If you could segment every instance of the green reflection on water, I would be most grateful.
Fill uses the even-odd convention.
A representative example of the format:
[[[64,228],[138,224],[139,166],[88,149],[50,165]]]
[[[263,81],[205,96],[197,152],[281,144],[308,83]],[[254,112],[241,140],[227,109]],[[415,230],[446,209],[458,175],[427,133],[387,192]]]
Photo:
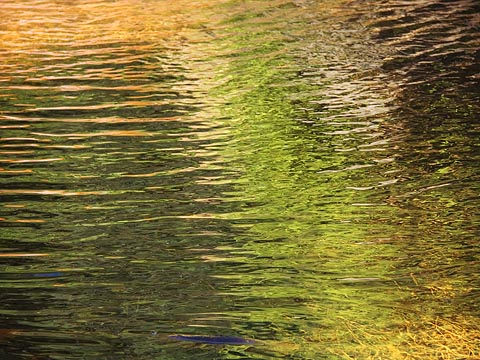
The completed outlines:
[[[241,358],[414,358],[420,349],[425,358],[439,358],[429,347],[441,344],[453,347],[458,343],[445,341],[449,330],[474,343],[477,329],[478,257],[476,247],[475,188],[471,186],[475,173],[473,132],[464,131],[474,112],[458,111],[462,105],[444,98],[421,105],[439,119],[448,114],[450,120],[432,128],[384,104],[393,98],[382,99],[387,78],[380,76],[381,55],[370,55],[374,66],[363,73],[354,66],[363,61],[355,56],[380,50],[360,41],[351,54],[342,41],[336,48],[324,39],[337,36],[343,41],[359,40],[341,12],[322,25],[316,19],[329,3],[313,4],[306,10],[287,1],[231,2],[220,8],[231,10],[232,18],[214,26],[212,34],[194,34],[183,50],[153,46],[132,47],[132,53],[110,49],[94,67],[100,75],[84,88],[43,89],[9,88],[17,101],[31,106],[27,109],[7,100],[4,110],[12,123],[28,124],[32,129],[17,128],[4,133],[9,137],[35,135],[40,146],[31,159],[61,159],[30,167],[20,162],[13,169],[34,171],[4,179],[8,203],[26,208],[5,207],[2,247],[10,255],[1,286],[8,301],[1,317],[24,331],[15,349],[28,348],[32,354],[94,358],[230,359]],[[235,348],[169,342],[165,335],[179,332],[216,335],[239,335],[260,340],[256,346]],[[59,72],[70,82],[93,68],[84,64],[73,73]],[[32,281],[30,275],[60,272],[63,276]],[[59,108],[65,90],[71,97],[68,109]],[[396,106],[412,107],[404,98],[414,97],[405,91]],[[109,70],[132,70],[112,79]],[[65,85],[62,80],[56,83],[42,79],[44,87]],[[51,76],[36,64],[31,71]],[[315,54],[328,45],[328,56]],[[11,256],[44,252],[46,256]],[[70,60],[78,63],[90,57],[86,55]],[[132,55],[129,65],[118,61]],[[382,110],[371,115],[369,106]],[[149,336],[152,329],[161,335]]]
[[[296,110],[290,99],[292,94],[305,91],[308,85],[281,86],[280,81],[293,75],[295,70],[287,56],[277,56],[270,60],[259,58],[234,62],[230,71],[238,76],[221,90],[226,94],[241,86],[249,91],[229,99],[230,105],[224,114],[236,139],[235,146],[224,150],[225,156],[244,171],[236,183],[236,190],[233,195],[250,202],[240,212],[228,214],[227,218],[253,221],[247,233],[237,240],[250,255],[247,270],[239,275],[232,274],[239,285],[228,289],[226,293],[237,297],[241,313],[248,312],[250,322],[268,324],[278,340],[270,345],[281,352],[294,353],[301,358],[323,358],[336,347],[334,336],[339,330],[338,323],[354,320],[380,329],[394,320],[392,305],[402,294],[393,282],[389,258],[393,258],[398,250],[391,246],[367,247],[359,245],[373,226],[368,221],[370,214],[352,205],[353,200],[359,201],[352,191],[339,188],[343,175],[320,176],[319,170],[343,163],[346,157],[340,153],[327,153],[314,134],[295,121]]]
[[[472,166],[454,170],[451,166],[441,167],[444,152],[425,157],[426,162],[439,164],[416,179],[409,157],[428,140],[401,135],[401,141],[389,139],[395,116],[390,115],[374,129],[387,143],[380,156],[366,156],[360,152],[335,152],[335,141],[322,134],[329,125],[311,130],[295,121],[304,116],[291,98],[302,98],[299,94],[318,93],[321,85],[302,82],[284,84],[301,68],[292,57],[280,52],[274,43],[264,42],[241,58],[234,58],[229,67],[236,77],[218,91],[229,100],[224,113],[236,143],[222,152],[243,170],[232,195],[250,202],[240,211],[225,216],[238,221],[248,219],[251,225],[239,225],[248,232],[237,240],[250,255],[247,274],[226,274],[225,278],[235,278],[241,286],[228,289],[225,294],[239,296],[242,312],[248,311],[251,322],[274,324],[279,348],[301,358],[346,357],[362,358],[384,356],[398,358],[428,353],[427,347],[446,343],[444,337],[450,330],[465,334],[448,343],[454,355],[455,347],[474,339],[477,331],[470,301],[478,285],[472,285],[472,266],[477,267],[476,256],[471,253],[473,225],[468,198],[475,193],[474,189],[461,187],[460,183],[468,184],[475,171]],[[460,151],[469,149],[472,139],[468,133],[455,131],[458,120],[437,130],[444,144],[454,139],[457,144],[467,144]],[[264,34],[249,32],[233,39],[234,48],[243,41],[256,44]],[[463,105],[457,97],[457,105],[449,106],[442,100],[431,107],[445,116]],[[355,186],[358,180],[369,182],[368,186]],[[351,171],[321,171],[334,168]],[[436,326],[443,329],[433,336]],[[471,114],[462,121],[471,122]],[[249,89],[238,94],[237,88]],[[411,340],[417,334],[421,341]],[[272,56],[259,56],[266,51]],[[352,168],[349,164],[365,165]],[[251,55],[257,49],[258,57]]]

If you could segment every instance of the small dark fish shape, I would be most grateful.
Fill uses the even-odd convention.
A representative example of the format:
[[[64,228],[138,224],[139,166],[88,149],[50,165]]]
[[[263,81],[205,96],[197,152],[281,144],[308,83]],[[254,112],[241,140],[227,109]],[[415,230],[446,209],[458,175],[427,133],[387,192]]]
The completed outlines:
[[[233,336],[217,336],[195,335],[170,335],[169,338],[174,340],[185,341],[207,344],[212,344],[219,345],[217,344],[236,345],[248,345],[256,343],[254,340]]]

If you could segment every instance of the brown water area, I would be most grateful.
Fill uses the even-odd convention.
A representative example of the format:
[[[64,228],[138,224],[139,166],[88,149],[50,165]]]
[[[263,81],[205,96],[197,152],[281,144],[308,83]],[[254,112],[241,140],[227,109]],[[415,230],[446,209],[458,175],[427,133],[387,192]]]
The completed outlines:
[[[345,359],[480,359],[479,165],[480,111],[480,3],[475,0],[197,0],[9,0],[0,4],[0,360],[20,360]]]

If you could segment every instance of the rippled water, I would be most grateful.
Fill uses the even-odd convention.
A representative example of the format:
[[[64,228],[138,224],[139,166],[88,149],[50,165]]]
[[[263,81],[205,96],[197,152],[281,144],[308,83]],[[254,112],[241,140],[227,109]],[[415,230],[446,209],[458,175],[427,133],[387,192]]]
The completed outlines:
[[[477,1],[329,1],[188,1],[180,0],[66,1],[17,0],[0,3],[0,132],[1,229],[0,246],[0,355],[1,359],[472,359],[480,357],[478,224],[479,52],[479,7]]]

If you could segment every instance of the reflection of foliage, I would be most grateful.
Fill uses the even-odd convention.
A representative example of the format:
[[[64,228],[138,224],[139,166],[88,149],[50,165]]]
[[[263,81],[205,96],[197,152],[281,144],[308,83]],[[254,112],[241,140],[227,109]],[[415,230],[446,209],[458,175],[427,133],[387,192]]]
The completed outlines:
[[[415,113],[411,120],[411,126],[421,122],[430,129],[433,124],[443,123],[445,119],[458,118],[471,119],[478,111],[478,99],[479,95],[478,60],[478,4],[472,1],[447,2],[443,1],[431,1],[427,3],[414,1],[408,3],[391,0],[381,12],[375,25],[380,39],[395,47],[396,53],[383,64],[384,69],[399,75],[401,91],[396,99],[404,110],[409,108]],[[423,118],[419,122],[418,116]]]
[[[88,134],[106,143],[85,142],[93,147],[70,159],[80,171],[64,180],[54,166],[39,170],[32,183],[43,188],[42,178],[62,180],[66,185],[108,189],[101,197],[86,193],[86,200],[43,201],[34,206],[57,217],[44,229],[49,237],[29,231],[29,242],[63,245],[72,251],[71,267],[78,268],[79,281],[57,288],[86,306],[76,313],[77,327],[68,324],[69,330],[96,331],[96,339],[120,336],[132,342],[140,353],[161,352],[160,346],[122,329],[128,326],[149,329],[153,318],[182,331],[239,332],[266,342],[276,358],[279,354],[298,359],[340,358],[371,359],[441,359],[472,358],[479,345],[479,329],[472,316],[465,315],[472,289],[467,286],[476,265],[472,234],[475,192],[458,186],[459,182],[475,173],[467,158],[472,151],[467,125],[456,120],[474,119],[475,110],[466,92],[460,97],[451,96],[446,63],[434,64],[435,77],[428,77],[422,53],[406,80],[413,82],[417,70],[425,82],[404,87],[398,99],[414,116],[398,113],[400,132],[412,130],[409,139],[389,139],[390,133],[376,134],[378,121],[357,134],[354,123],[370,123],[370,116],[384,117],[383,123],[394,122],[381,109],[366,118],[359,109],[371,107],[378,89],[359,80],[357,59],[348,56],[375,52],[359,36],[336,27],[337,35],[321,21],[308,24],[316,15],[298,17],[299,7],[288,1],[232,1],[220,7],[229,20],[213,25],[203,15],[211,1],[189,2],[182,0],[158,8],[158,2],[137,2],[127,9],[132,16],[118,17],[118,11],[130,1],[109,3],[101,12],[90,11],[82,16],[100,16],[104,21],[82,22],[74,37],[86,46],[112,43],[110,50],[96,60],[90,53],[70,58],[71,65],[89,59],[82,68],[68,67],[45,73],[41,83],[58,89],[36,89],[34,99],[30,89],[19,89],[9,106],[16,110],[17,103],[51,107],[69,104],[77,106],[103,104],[108,106],[67,112],[63,109],[37,110],[29,115],[68,117],[73,122],[47,126],[66,134]],[[218,64],[220,86],[209,92],[198,92],[207,106],[217,105],[222,117],[212,120],[198,110],[203,122],[188,127],[185,121],[149,124],[149,118],[194,113],[197,98],[191,94],[197,85],[183,86],[190,81],[200,83],[214,74],[201,72]],[[141,128],[156,137],[145,140],[141,132],[122,127],[115,116],[146,121]],[[297,42],[307,32],[319,31],[315,48],[299,51]],[[317,67],[334,68],[343,65],[343,81],[317,73]],[[87,78],[92,90],[70,82],[72,77],[83,74],[86,67],[97,76]],[[409,68],[412,56],[394,59],[385,69]],[[120,126],[118,130],[101,132],[93,120],[103,116],[108,126]],[[316,51],[321,53],[309,75],[303,60]],[[221,349],[222,358],[247,358],[240,350]],[[11,227],[8,236],[24,240],[27,233]],[[180,57],[178,62],[159,45],[164,41]],[[65,135],[52,139],[62,146],[74,140]],[[61,241],[55,224],[72,234]],[[30,31],[29,44],[42,37],[42,32]],[[182,9],[191,14],[201,8],[198,16],[171,15]],[[88,276],[103,278],[92,282],[92,288],[83,288]],[[379,152],[371,148],[378,136],[383,136]],[[188,358],[200,358],[196,348],[190,347]],[[331,0],[311,5],[325,16],[321,8]],[[220,139],[210,130],[217,125],[224,138]],[[179,148],[197,156],[178,155]],[[390,34],[397,36],[406,29],[396,28]],[[184,135],[186,140],[171,140],[173,135]],[[363,89],[370,90],[357,97],[351,95]],[[86,182],[84,175],[100,177]],[[92,292],[101,298],[90,302]],[[137,134],[136,143],[126,136]],[[103,312],[93,312],[99,304]],[[122,100],[128,107],[117,107]]]
[[[421,314],[406,312],[403,316],[403,320],[393,327],[385,328],[372,328],[371,326],[345,319],[343,321],[352,342],[356,344],[352,349],[340,352],[336,350],[333,352],[340,353],[347,359],[359,358],[368,359],[388,358],[393,360],[398,359],[476,359],[480,354],[480,327],[474,314],[466,315],[443,313],[439,316],[432,307]],[[431,282],[422,286],[412,274],[412,278],[416,287],[403,289],[412,292],[412,298],[418,300],[420,304],[432,303],[432,299],[444,303],[450,303],[455,301],[455,297],[464,296],[473,290],[468,287],[464,287],[460,284],[454,284],[451,280],[445,279],[441,281]]]
[[[352,345],[340,348],[330,348],[331,352],[345,359],[389,359],[393,360],[408,359],[422,360],[427,359],[440,359],[444,360],[465,359],[477,359],[480,354],[480,327],[474,317],[458,317],[454,319],[449,319],[438,317],[433,319],[422,317],[409,320],[406,319],[394,329],[373,329],[358,322],[343,320],[344,336],[350,338],[349,342],[342,338],[342,344],[351,343]]]
[[[433,321],[425,319],[416,320],[411,322],[407,321],[405,325],[408,337],[408,341],[411,357],[419,359],[424,359],[435,356],[438,359],[477,359],[480,355],[480,327],[476,318],[470,318],[461,317],[452,320],[437,318]]]
[[[439,359],[473,358],[473,346],[478,345],[478,327],[471,316],[455,316],[451,314],[463,310],[471,289],[466,286],[469,272],[468,250],[458,242],[467,241],[464,224],[471,223],[471,214],[462,207],[473,209],[474,204],[465,200],[474,194],[466,189],[457,190],[456,182],[473,174],[472,166],[464,166],[464,150],[468,151],[470,140],[460,122],[435,120],[473,117],[468,96],[461,101],[447,93],[442,70],[436,82],[426,83],[420,99],[405,88],[398,101],[410,99],[405,109],[414,113],[410,128],[400,125],[400,141],[391,138],[388,130],[384,135],[391,144],[392,167],[374,166],[358,171],[335,171],[350,166],[372,162],[372,156],[361,152],[336,152],[332,150],[344,138],[326,135],[321,116],[333,116],[334,112],[311,115],[317,127],[300,126],[294,119],[299,116],[298,105],[309,103],[309,93],[319,97],[325,96],[324,80],[308,83],[295,75],[298,70],[289,44],[240,26],[237,35],[230,37],[229,74],[236,74],[214,91],[215,95],[227,99],[227,105],[222,110],[235,146],[222,150],[222,155],[242,170],[234,192],[228,195],[250,201],[241,211],[225,215],[250,231],[236,239],[251,257],[245,265],[250,271],[237,278],[239,287],[230,289],[229,294],[249,300],[249,321],[255,324],[267,324],[286,353],[305,358],[378,359]],[[381,183],[391,168],[400,174],[398,183],[384,191],[353,191],[347,186],[354,179]],[[385,201],[391,206],[355,207],[352,203],[375,203]],[[453,265],[463,276],[454,279],[449,271]],[[246,15],[231,22],[237,24],[252,18]],[[352,276],[352,283],[342,283],[336,279]],[[411,119],[400,112],[396,112],[400,120]],[[421,122],[430,115],[436,123]],[[411,128],[413,138],[403,139]],[[407,58],[395,67],[407,66]],[[357,138],[358,143],[364,145],[365,138]],[[372,239],[372,246],[364,246]]]

